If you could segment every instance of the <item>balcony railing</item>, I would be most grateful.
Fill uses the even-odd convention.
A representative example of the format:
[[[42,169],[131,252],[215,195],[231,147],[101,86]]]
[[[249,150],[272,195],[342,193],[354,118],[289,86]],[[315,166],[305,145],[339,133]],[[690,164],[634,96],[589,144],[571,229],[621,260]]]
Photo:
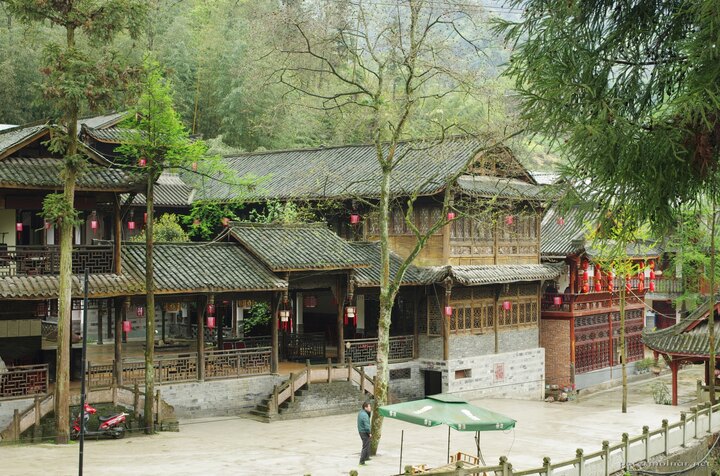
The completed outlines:
[[[587,311],[599,309],[619,307],[620,303],[619,297],[617,293],[601,292],[589,292],[591,293],[571,294],[566,294],[544,293],[541,306],[542,312],[552,312],[569,313]],[[642,304],[643,300],[642,295],[637,295],[628,293],[625,300],[627,304]],[[555,298],[560,298],[560,304],[555,304]]]
[[[14,246],[0,245],[0,277],[42,275],[59,275],[60,259],[60,247],[56,245],[39,246],[29,245],[20,245]],[[72,270],[73,274],[81,274],[86,268],[92,274],[105,273],[111,273],[113,269],[113,251],[112,246],[104,245],[89,245],[85,246],[73,246]]]
[[[680,278],[660,276],[656,281],[654,294],[682,294],[684,290],[683,280]]]
[[[7,372],[0,374],[0,399],[20,398],[38,394],[46,394],[48,390],[48,364],[38,364],[36,365],[31,365],[8,367]]]
[[[378,339],[349,339],[345,341],[345,359],[354,363],[368,363],[377,361],[377,355]],[[389,361],[395,361],[412,360],[414,357],[414,336],[409,335],[405,336],[397,336],[389,338]]]

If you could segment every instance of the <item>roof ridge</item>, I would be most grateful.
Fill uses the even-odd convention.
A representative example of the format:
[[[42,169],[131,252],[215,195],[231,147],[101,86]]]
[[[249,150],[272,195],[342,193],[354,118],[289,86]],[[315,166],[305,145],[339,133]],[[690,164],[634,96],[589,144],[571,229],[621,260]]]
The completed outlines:
[[[321,222],[295,223],[280,223],[276,222],[268,223],[257,222],[239,221],[230,221],[230,227],[249,228],[325,228],[330,229],[325,223]]]

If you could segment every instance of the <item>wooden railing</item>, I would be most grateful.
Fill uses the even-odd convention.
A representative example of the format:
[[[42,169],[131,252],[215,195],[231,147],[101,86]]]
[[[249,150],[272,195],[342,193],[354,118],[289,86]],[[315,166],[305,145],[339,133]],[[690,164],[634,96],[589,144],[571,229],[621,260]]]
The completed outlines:
[[[307,361],[305,369],[297,373],[291,373],[289,378],[283,384],[274,386],[269,405],[271,413],[277,413],[279,406],[288,400],[294,401],[296,391],[307,385],[314,383],[329,383],[335,381],[345,381],[357,384],[362,395],[375,395],[375,384],[373,379],[366,375],[363,367],[357,367],[351,362],[344,364],[333,364],[329,358],[327,364],[321,365],[312,365]]]
[[[0,277],[28,275],[59,275],[60,254],[58,245],[33,246],[27,245],[8,246],[0,244]],[[106,245],[73,246],[72,263],[72,271],[76,274],[82,273],[86,268],[91,273],[111,273],[113,269],[113,247]]]
[[[650,430],[648,426],[644,426],[640,435],[630,437],[628,433],[623,433],[620,442],[611,445],[609,441],[603,441],[601,450],[586,454],[583,449],[577,449],[574,458],[557,463],[552,463],[549,457],[543,458],[542,466],[518,471],[513,470],[512,465],[505,456],[501,457],[499,465],[467,468],[463,468],[462,461],[458,462],[459,468],[432,474],[448,476],[452,475],[491,474],[507,476],[572,476],[589,474],[609,476],[622,471],[626,472],[631,470],[633,465],[641,464],[645,466],[652,463],[653,458],[661,455],[667,456],[681,449],[686,448],[696,440],[701,440],[720,430],[720,403],[712,406],[708,403],[690,408],[689,412],[681,412],[679,421],[671,424],[667,420],[663,420],[660,428]]]
[[[619,308],[620,300],[616,292],[612,294],[605,292],[589,292],[591,293],[568,294],[545,293],[542,298],[541,307],[542,311],[564,313],[568,313],[597,310],[615,308]],[[641,295],[630,294],[626,296],[626,303],[631,305],[644,303]],[[554,300],[555,296],[561,299],[560,304],[555,304]]]
[[[377,355],[378,339],[349,339],[345,341],[345,357],[346,361],[352,361],[358,363],[368,363],[377,361]],[[404,336],[395,336],[389,338],[389,361],[401,361],[412,360],[414,357],[414,336],[410,335]]]
[[[0,400],[16,398],[21,398],[33,395],[45,395],[48,391],[48,364],[37,364],[35,365],[13,366],[7,368],[7,372],[0,374]]]
[[[204,369],[206,379],[218,379],[235,378],[252,375],[270,374],[270,368],[271,348],[263,348],[219,350],[205,352]],[[156,356],[154,360],[155,380],[157,384],[198,381],[198,352],[193,352],[178,354],[165,354]],[[113,386],[114,381],[114,363],[102,364],[95,364],[88,362],[87,372],[88,384],[92,388]],[[122,383],[126,385],[140,384],[144,383],[145,375],[145,361],[136,359],[122,359]]]
[[[41,334],[42,338],[51,341],[57,341],[57,334],[58,326],[57,322],[43,320],[41,323]]]
[[[285,359],[289,360],[324,359],[326,358],[326,345],[324,333],[284,333],[280,335],[281,341],[280,353]]]
[[[654,293],[659,294],[682,294],[684,291],[684,287],[683,280],[678,278],[672,277],[659,276],[656,280],[655,289]]]

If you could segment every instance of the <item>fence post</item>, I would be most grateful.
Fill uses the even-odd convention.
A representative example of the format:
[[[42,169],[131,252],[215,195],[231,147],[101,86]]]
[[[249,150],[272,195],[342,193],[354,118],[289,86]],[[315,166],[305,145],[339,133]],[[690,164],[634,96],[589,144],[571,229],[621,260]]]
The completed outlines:
[[[134,401],[133,399],[134,411],[135,417],[138,418],[140,417],[140,402],[139,387],[137,383],[136,384],[135,382],[133,391],[134,393]]]
[[[162,363],[162,359],[157,359],[158,366],[158,370],[156,373],[156,377],[157,383],[162,383],[162,375],[163,375],[162,371],[163,367]]]
[[[707,405],[708,411],[708,433],[712,434],[713,433],[712,428],[712,410],[713,410],[712,406],[712,402],[707,402],[706,407]],[[714,386],[714,381],[713,384]]]
[[[295,401],[295,375],[292,371],[289,378],[290,380],[290,401],[293,402]]]
[[[352,382],[352,359],[348,357],[347,362],[348,378],[348,382]]]
[[[622,436],[622,441],[624,445],[624,469],[627,470],[629,461],[629,437],[628,433],[623,433]]]
[[[112,393],[112,400],[113,406],[117,406],[118,404],[118,389],[116,384],[113,384],[111,391]]]
[[[360,370],[361,378],[360,388],[361,396],[364,396],[365,384],[366,377],[365,372],[364,366],[361,366]]]
[[[662,423],[662,427],[664,434],[664,453],[663,453],[666,457],[669,453],[669,437],[668,420],[663,418]]]
[[[332,362],[331,358],[328,358],[327,361],[327,371],[328,373],[327,382],[330,383],[332,382]]]
[[[610,474],[610,462],[609,464],[610,456],[610,451],[609,447],[610,445],[608,440],[604,440],[602,443],[602,450],[604,453],[604,472],[605,476],[609,476]]]
[[[312,373],[311,372],[311,364],[310,359],[306,359],[306,363],[307,381],[307,385],[308,389],[310,388],[311,378]]]
[[[681,412],[680,417],[682,428],[682,438],[681,447],[684,448],[686,447],[686,412],[682,411],[684,412]]]
[[[576,448],[576,457],[578,460],[578,470],[577,474],[578,476],[582,476],[583,475],[584,463],[584,452],[582,448],[578,448],[577,450]]]
[[[159,388],[156,393],[156,417],[157,423],[156,423],[158,430],[162,429],[162,408],[161,391]]]
[[[644,460],[647,462],[650,458],[649,451],[649,439],[650,441],[649,432],[649,426],[645,425],[642,430],[643,434],[644,435],[642,435],[645,448],[645,456]]]
[[[40,423],[41,419],[41,413],[40,396],[35,394],[34,403],[34,415],[33,440],[36,442],[40,441],[41,433]]]
[[[279,408],[278,400],[279,396],[278,395],[278,389],[277,385],[274,385],[273,389],[272,402],[272,409],[271,409],[274,413],[278,413],[278,406]]]
[[[509,470],[508,466],[509,464],[506,456],[501,456],[499,460],[499,463],[501,467],[502,475],[503,476],[509,476]]]
[[[20,438],[20,424],[19,409],[15,409],[13,413],[13,436],[15,440],[19,440]]]
[[[690,408],[690,411],[693,412],[694,416],[694,429],[695,427],[694,435],[694,439],[698,439],[698,406],[694,406]]]
[[[544,457],[543,460],[543,465],[545,476],[551,476],[552,474],[551,459],[548,457]]]

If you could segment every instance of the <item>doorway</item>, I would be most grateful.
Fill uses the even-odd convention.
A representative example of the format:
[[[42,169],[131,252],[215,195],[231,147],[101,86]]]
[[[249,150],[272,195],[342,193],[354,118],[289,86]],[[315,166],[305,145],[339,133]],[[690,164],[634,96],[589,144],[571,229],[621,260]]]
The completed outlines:
[[[424,396],[426,397],[430,395],[433,395],[442,393],[442,373],[439,371],[423,370],[424,378]]]

